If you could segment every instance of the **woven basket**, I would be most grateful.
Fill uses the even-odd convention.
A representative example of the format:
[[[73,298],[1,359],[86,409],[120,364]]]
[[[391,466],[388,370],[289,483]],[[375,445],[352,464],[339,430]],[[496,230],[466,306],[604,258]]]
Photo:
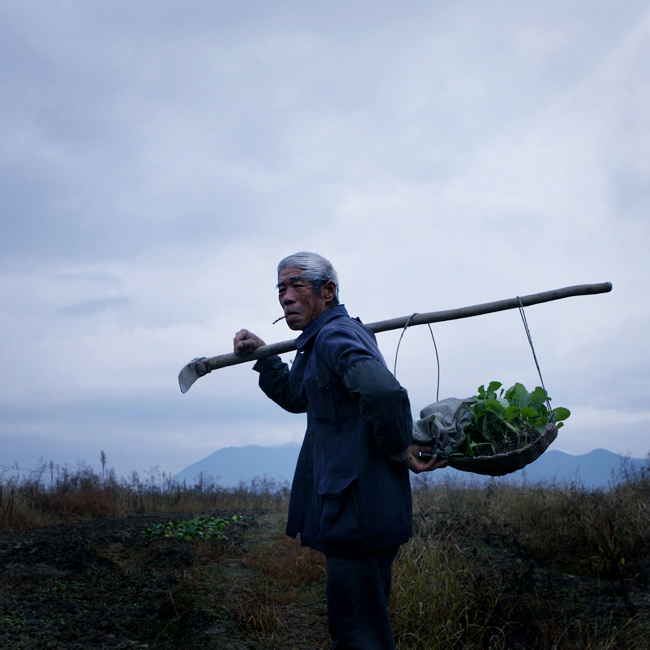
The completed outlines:
[[[557,436],[558,432],[557,426],[550,420],[543,433],[533,442],[520,449],[505,453],[496,454],[492,456],[485,456],[454,458],[449,459],[449,466],[461,471],[492,476],[503,476],[521,469],[540,457]]]

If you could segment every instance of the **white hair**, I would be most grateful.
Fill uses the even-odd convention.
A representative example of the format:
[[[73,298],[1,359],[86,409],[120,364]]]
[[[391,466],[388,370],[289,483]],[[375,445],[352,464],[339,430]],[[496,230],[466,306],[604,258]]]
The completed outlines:
[[[291,267],[296,267],[304,271],[304,276],[313,286],[317,294],[320,294],[321,288],[327,281],[332,281],[336,288],[334,304],[338,304],[339,300],[339,285],[337,273],[330,262],[325,258],[315,253],[309,252],[299,252],[283,259],[278,265],[278,276],[283,269]]]

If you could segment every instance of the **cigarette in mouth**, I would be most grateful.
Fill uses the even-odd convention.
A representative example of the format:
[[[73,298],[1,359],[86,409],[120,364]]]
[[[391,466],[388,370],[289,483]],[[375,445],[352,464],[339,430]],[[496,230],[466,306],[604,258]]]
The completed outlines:
[[[272,324],[275,324],[280,321],[286,318],[287,316],[287,314],[284,314],[284,315],[275,320]]]

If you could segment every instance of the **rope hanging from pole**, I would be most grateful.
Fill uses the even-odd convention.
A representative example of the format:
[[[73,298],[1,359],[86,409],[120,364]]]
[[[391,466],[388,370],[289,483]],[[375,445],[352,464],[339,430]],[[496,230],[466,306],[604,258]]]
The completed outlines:
[[[427,323],[433,342],[436,356],[437,368],[437,378],[436,401],[439,401],[440,375],[440,364],[437,346],[433,332],[430,324]],[[395,355],[394,368],[393,374],[396,378],[396,371],[398,354],[400,345],[405,332],[408,327],[411,326],[413,318],[419,314],[414,312],[407,321],[401,333],[399,338]]]
[[[516,296],[519,306],[518,307],[529,343],[540,380],[542,389],[543,389],[546,397],[546,403],[549,415],[549,419],[555,424],[555,420],[550,403],[535,350],[522,302],[520,296]],[[398,341],[395,355],[393,375],[397,377],[396,369],[399,350],[402,339],[406,331],[412,324],[413,319],[419,314],[416,312],[409,317],[403,328]],[[440,375],[440,366],[438,350],[434,335],[430,324],[427,323],[433,342],[436,356],[437,368],[437,380],[436,401],[439,401]]]
[[[532,338],[521,300],[517,295],[517,299],[519,302],[519,309],[526,333],[531,349],[542,387],[546,397],[546,403],[550,419],[555,425],[555,418],[553,414],[547,392],[543,380],[541,371],[536,354],[532,340]]]

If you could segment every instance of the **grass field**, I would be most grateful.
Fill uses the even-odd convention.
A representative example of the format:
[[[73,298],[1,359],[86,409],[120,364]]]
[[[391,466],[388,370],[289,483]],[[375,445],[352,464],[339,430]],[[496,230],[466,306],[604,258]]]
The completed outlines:
[[[74,469],[44,465],[29,477],[19,480],[6,471],[0,484],[0,563],[9,568],[0,582],[0,636],[1,647],[114,648],[327,648],[323,558],[282,535],[289,494],[289,486],[262,479],[229,490],[206,480],[191,488],[166,478],[117,478],[112,470],[100,475],[85,465]],[[414,538],[401,549],[393,569],[392,621],[399,649],[646,650],[650,644],[650,467],[635,469],[623,464],[618,480],[607,490],[587,490],[578,484],[514,487],[501,479],[482,485],[456,482],[436,483],[434,474],[413,480]],[[161,539],[142,536],[146,525],[167,526],[169,530],[194,531],[197,518],[218,516],[243,517],[224,527],[224,537],[205,539],[185,534]],[[130,607],[132,625],[106,634],[107,614],[97,601],[118,595],[112,608]],[[52,634],[43,636],[44,620]]]

